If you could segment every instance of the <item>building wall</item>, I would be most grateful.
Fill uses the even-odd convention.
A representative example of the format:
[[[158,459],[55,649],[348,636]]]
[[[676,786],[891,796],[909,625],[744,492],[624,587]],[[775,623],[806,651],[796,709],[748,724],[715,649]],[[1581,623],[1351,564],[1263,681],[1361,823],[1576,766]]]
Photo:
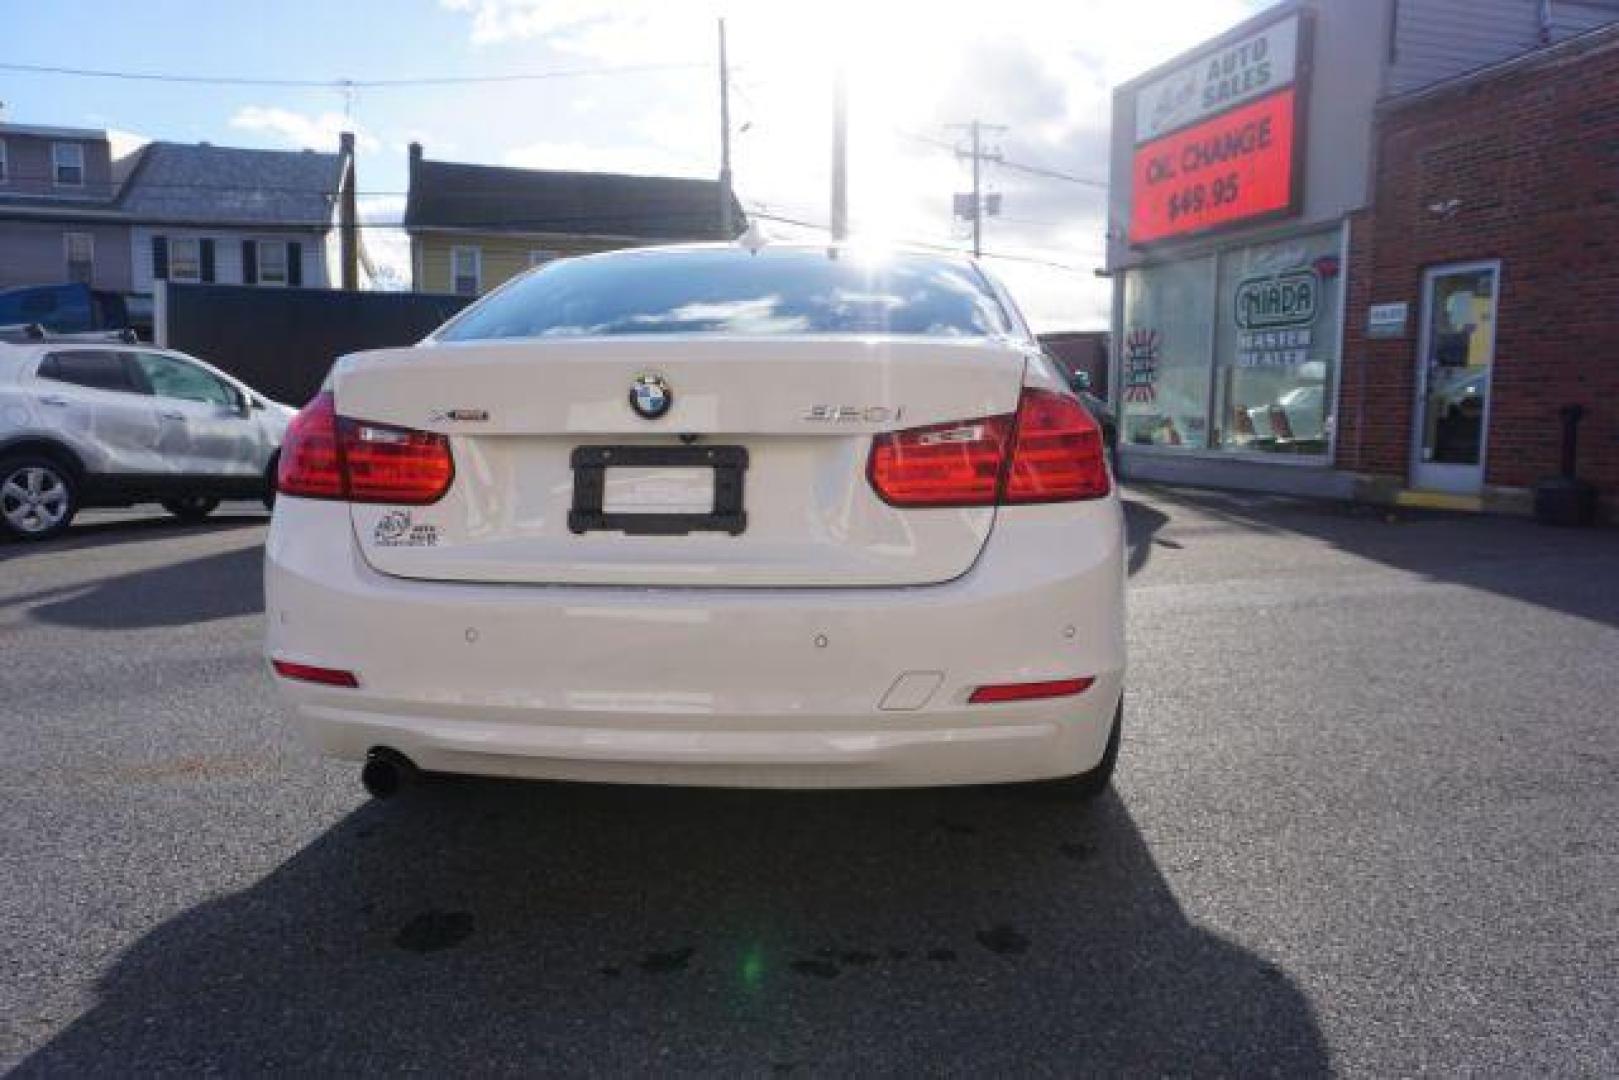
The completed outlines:
[[[1619,493],[1619,259],[1619,44],[1619,31],[1563,45],[1505,70],[1388,106],[1380,118],[1376,210],[1353,221],[1347,338],[1337,457],[1341,468],[1403,484],[1410,466],[1423,271],[1447,263],[1497,259],[1502,262],[1485,474],[1487,488],[1523,488],[1556,473],[1560,459],[1559,407],[1579,403],[1588,410],[1580,431],[1580,474],[1612,497]],[[1399,340],[1368,340],[1364,334],[1368,303],[1404,300],[1412,304],[1407,334]]]
[[[1568,37],[1583,33],[1619,19],[1619,0],[1552,0],[1550,5],[1552,37],[1554,41],[1561,41]]]
[[[21,285],[62,283],[68,280],[64,234],[71,232],[89,233],[93,239],[93,288],[124,292],[130,288],[129,228],[125,225],[101,223],[74,223],[8,220],[0,222],[0,288]]]
[[[302,288],[324,288],[329,286],[325,234],[312,231],[284,231],[197,227],[136,226],[132,229],[130,253],[132,257],[131,291],[144,295],[152,293],[153,273],[153,235],[172,238],[211,238],[215,240],[215,284],[244,284],[241,243],[244,239],[299,242],[302,246]]]
[[[1609,0],[1459,0],[1396,0],[1395,35],[1387,87],[1389,94],[1401,94],[1508,59],[1550,41],[1558,41],[1619,18],[1619,4]]]
[[[458,247],[474,247],[480,250],[482,263],[481,292],[486,293],[530,267],[529,252],[546,251],[561,257],[605,251],[640,245],[638,241],[557,235],[517,236],[497,233],[441,232],[421,230],[412,235],[414,291],[430,293],[453,293],[452,250]]]

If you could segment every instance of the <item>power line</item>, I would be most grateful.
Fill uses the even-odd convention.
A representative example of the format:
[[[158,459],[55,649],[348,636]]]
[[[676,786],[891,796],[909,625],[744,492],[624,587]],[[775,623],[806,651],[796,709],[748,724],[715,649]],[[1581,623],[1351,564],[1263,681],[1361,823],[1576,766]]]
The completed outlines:
[[[1039,166],[1035,166],[1004,159],[998,161],[1002,167],[1031,175],[1064,181],[1104,191],[1109,189],[1107,182],[1078,176]]]
[[[60,76],[201,85],[326,89],[331,90],[383,89],[471,84],[494,84],[566,78],[696,69],[709,66],[703,63],[689,62],[564,69],[551,71],[472,76],[432,76],[384,79],[297,79],[256,77],[181,75],[157,72],[122,71],[6,62],[0,64],[0,70]]]
[[[1109,188],[1108,182],[1080,176],[1049,168],[1006,159],[1002,157],[997,163],[1005,168],[1031,175],[1068,182],[1105,191]],[[962,152],[961,145],[916,132],[902,129],[894,129],[897,134],[904,138],[958,155]]]
[[[749,211],[750,216],[779,223],[788,224],[817,231],[831,233],[829,225],[824,225],[778,214],[766,212],[758,209]]]
[[[895,128],[895,132],[902,137],[954,154],[958,152],[961,148],[959,144],[919,133]]]

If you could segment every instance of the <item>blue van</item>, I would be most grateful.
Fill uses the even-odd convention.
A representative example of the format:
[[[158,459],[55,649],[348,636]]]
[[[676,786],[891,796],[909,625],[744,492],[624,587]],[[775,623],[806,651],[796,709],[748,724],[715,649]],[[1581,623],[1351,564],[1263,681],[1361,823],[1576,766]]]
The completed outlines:
[[[130,327],[129,311],[124,298],[116,293],[94,290],[82,283],[65,283],[54,285],[26,286],[0,290],[0,326],[37,324],[51,332],[68,333],[111,329],[118,330]]]

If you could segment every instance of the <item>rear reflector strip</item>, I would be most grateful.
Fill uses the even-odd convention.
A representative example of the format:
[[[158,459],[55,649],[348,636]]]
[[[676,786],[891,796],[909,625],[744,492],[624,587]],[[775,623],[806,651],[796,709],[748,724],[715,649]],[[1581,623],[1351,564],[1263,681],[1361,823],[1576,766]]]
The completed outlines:
[[[284,678],[335,687],[357,688],[359,684],[356,675],[350,671],[321,667],[277,659],[273,659],[272,665],[276,673]]]
[[[969,703],[978,704],[1013,702],[1078,695],[1094,684],[1095,678],[1076,678],[1063,680],[981,686],[974,690],[969,699]]]

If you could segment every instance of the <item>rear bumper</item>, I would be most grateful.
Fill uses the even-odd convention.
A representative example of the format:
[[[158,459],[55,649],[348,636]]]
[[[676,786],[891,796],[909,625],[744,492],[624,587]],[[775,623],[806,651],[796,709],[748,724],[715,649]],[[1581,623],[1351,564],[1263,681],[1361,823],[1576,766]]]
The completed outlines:
[[[997,528],[974,569],[950,584],[894,589],[657,589],[439,584],[386,577],[366,566],[355,547],[345,506],[284,497],[278,505],[265,557],[269,656],[356,672],[358,690],[276,680],[311,742],[328,755],[357,760],[373,747],[394,747],[426,770],[568,780],[762,787],[875,787],[983,783],[1051,778],[1084,772],[1100,761],[1123,683],[1123,543],[1117,502],[1018,508],[1017,527]],[[1096,683],[1078,696],[998,705],[966,704],[976,685],[1094,676]]]
[[[896,731],[803,730],[741,731],[700,730],[671,733],[617,728],[560,726],[532,716],[519,723],[414,717],[316,707],[300,709],[306,735],[314,746],[329,756],[359,761],[370,748],[392,747],[427,771],[534,779],[693,786],[797,788],[881,788],[1014,782],[1070,775],[1094,766],[1102,757],[1112,707],[1098,711],[1092,701],[1087,707],[1020,723],[983,724],[980,717],[959,717],[968,726]]]

